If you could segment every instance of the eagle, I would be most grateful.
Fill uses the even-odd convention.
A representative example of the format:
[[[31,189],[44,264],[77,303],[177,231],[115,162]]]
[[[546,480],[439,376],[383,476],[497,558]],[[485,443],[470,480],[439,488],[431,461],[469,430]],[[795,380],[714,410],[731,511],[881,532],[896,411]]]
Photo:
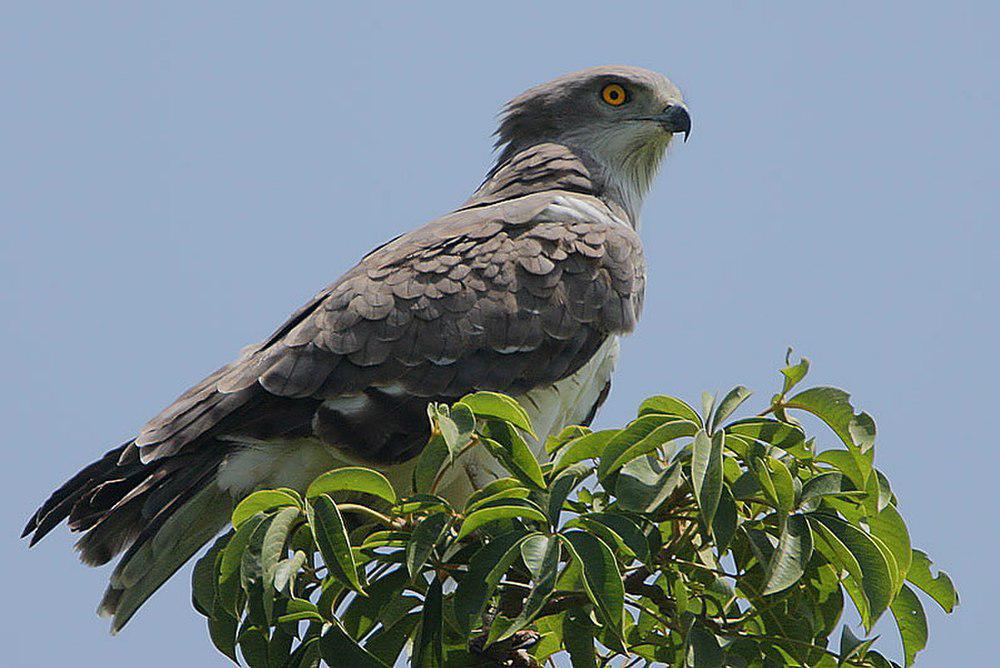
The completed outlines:
[[[83,533],[76,546],[84,563],[101,566],[122,552],[98,609],[116,633],[166,580],[227,525],[235,502],[255,489],[280,486],[302,489],[320,473],[345,465],[366,465],[382,471],[400,488],[406,488],[416,457],[429,439],[428,402],[451,402],[473,391],[498,391],[514,397],[529,414],[537,434],[536,449],[567,424],[588,424],[607,395],[621,337],[635,329],[643,304],[645,264],[638,228],[640,208],[673,135],[690,133],[691,121],[679,89],[661,74],[637,67],[605,66],[572,73],[527,90],[504,106],[496,133],[497,159],[474,194],[453,212],[381,245],[292,314],[275,332],[190,388],[123,443],[77,473],[54,492],[29,519],[23,535],[33,545],[65,519],[70,531]],[[491,456],[473,451],[441,489],[448,498],[460,500],[499,474]]]

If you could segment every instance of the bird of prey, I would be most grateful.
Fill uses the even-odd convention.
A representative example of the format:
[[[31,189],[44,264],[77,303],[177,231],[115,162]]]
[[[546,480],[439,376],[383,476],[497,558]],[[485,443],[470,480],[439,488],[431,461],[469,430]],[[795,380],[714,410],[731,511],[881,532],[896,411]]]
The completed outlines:
[[[24,532],[35,543],[65,519],[71,531],[85,533],[76,545],[85,564],[102,565],[123,551],[99,608],[117,632],[157,588],[227,524],[235,501],[257,488],[281,486],[303,489],[318,474],[344,464],[363,464],[383,470],[398,486],[406,486],[416,456],[428,439],[427,402],[449,402],[481,389],[515,396],[531,416],[541,443],[566,425],[588,423],[607,394],[621,336],[634,330],[642,306],[646,267],[637,230],[640,207],[674,134],[688,135],[692,123],[678,89],[661,74],[635,67],[605,66],[569,74],[528,90],[504,106],[496,136],[497,160],[473,195],[453,212],[379,246],[292,315],[271,336],[197,383],[139,430],[136,436],[80,471],[51,495],[29,520]],[[472,452],[443,491],[458,500],[497,475],[490,455]]]

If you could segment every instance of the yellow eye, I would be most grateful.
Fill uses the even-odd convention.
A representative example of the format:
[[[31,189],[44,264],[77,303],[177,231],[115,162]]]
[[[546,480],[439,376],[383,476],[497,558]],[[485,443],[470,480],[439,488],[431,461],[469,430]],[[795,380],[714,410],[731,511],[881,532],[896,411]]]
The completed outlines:
[[[623,104],[627,101],[627,95],[625,89],[619,84],[613,83],[604,87],[601,94],[603,101],[608,104],[614,106],[619,106]]]

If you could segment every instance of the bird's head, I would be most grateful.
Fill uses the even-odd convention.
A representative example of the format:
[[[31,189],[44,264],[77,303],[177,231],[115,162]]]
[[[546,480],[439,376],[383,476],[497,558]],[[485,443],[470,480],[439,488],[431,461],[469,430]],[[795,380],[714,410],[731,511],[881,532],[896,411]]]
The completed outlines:
[[[497,146],[502,148],[500,162],[530,146],[546,142],[561,143],[588,155],[607,170],[609,178],[621,188],[625,197],[641,199],[647,190],[668,145],[675,134],[682,134],[686,141],[691,129],[691,120],[679,89],[663,75],[643,68],[624,66],[605,66],[587,69],[566,75],[530,89],[508,103],[502,113],[497,135]]]

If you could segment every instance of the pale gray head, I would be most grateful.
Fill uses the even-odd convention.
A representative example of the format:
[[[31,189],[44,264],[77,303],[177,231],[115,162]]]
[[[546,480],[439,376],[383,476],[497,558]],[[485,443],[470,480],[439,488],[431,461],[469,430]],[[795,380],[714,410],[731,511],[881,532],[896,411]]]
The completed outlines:
[[[679,89],[661,74],[643,68],[624,66],[605,66],[592,68],[569,74],[530,89],[508,103],[504,109],[497,133],[497,146],[502,148],[499,160],[501,164],[518,152],[533,145],[546,142],[560,143],[586,155],[606,169],[610,188],[617,189],[628,208],[637,210],[657,170],[665,150],[675,133],[682,133],[686,140],[691,128],[691,121]]]

